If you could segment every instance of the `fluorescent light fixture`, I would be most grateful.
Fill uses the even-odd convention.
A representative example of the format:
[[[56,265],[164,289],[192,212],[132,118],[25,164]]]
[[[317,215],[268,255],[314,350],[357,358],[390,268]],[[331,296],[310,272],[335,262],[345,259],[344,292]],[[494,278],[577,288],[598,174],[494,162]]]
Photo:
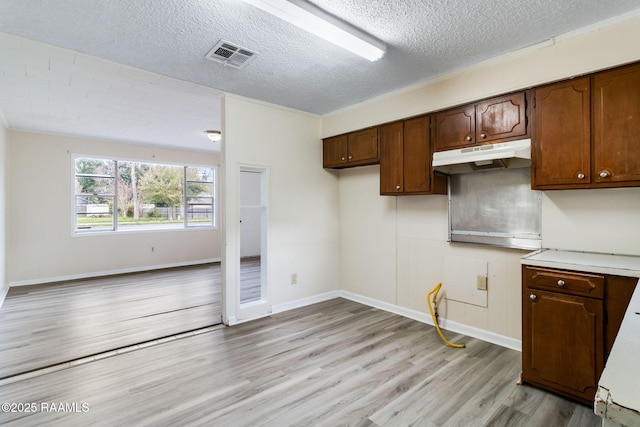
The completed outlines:
[[[221,132],[216,130],[206,130],[205,133],[209,139],[213,142],[216,142],[221,140]]]
[[[315,6],[303,0],[242,0],[248,3],[286,21],[371,61],[379,59],[385,54],[386,48],[384,43],[370,35]]]

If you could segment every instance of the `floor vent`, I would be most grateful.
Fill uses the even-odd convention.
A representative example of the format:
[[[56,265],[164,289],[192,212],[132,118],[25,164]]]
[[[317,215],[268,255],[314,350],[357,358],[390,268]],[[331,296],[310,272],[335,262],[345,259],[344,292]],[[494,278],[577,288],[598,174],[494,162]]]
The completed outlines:
[[[257,54],[257,52],[251,50],[234,44],[224,40],[220,40],[207,54],[205,57],[210,60],[235,68],[240,69],[244,68]]]

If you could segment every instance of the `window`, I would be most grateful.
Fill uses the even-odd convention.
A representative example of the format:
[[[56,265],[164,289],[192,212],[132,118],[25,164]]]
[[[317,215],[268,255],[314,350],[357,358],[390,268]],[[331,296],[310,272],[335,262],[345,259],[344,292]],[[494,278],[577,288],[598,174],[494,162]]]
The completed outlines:
[[[202,225],[200,224],[212,225],[213,213],[213,168],[189,167],[185,167],[185,180],[186,184],[185,189],[186,223],[188,225]]]
[[[76,233],[108,231],[157,230],[202,227],[213,227],[215,223],[215,169],[210,167],[194,166],[190,165],[182,166],[80,157],[76,157],[74,162],[75,174],[74,209],[74,228]]]

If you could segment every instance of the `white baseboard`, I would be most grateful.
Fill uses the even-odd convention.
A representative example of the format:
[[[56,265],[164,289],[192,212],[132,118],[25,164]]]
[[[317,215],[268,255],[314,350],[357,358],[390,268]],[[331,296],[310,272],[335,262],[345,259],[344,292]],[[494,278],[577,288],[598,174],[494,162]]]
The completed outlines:
[[[75,280],[114,275],[147,271],[186,266],[212,263],[221,261],[220,258],[213,258],[211,259],[197,260],[148,266],[144,266],[121,269],[103,271],[99,272],[81,273],[72,275],[58,276],[25,280],[10,282],[8,287],[33,285]]]
[[[521,340],[519,340],[474,327],[439,317],[438,322],[441,329],[465,335],[521,352],[522,346]],[[409,318],[433,326],[433,320],[429,314],[406,308],[349,292],[345,291],[340,291],[342,297],[357,302]]]
[[[341,291],[333,291],[284,303],[279,304],[272,306],[272,314],[278,313],[294,309],[340,297],[399,315],[433,326],[433,321],[430,314],[417,311],[349,292]],[[441,317],[438,319],[440,328],[444,330],[465,335],[521,352],[522,345],[520,340],[512,338],[471,326],[445,319]],[[234,318],[232,322],[229,318],[229,325],[241,323],[256,319],[250,319],[239,321]]]
[[[302,307],[317,303],[326,301],[337,298],[342,296],[340,291],[332,291],[316,295],[309,297],[304,298],[279,304],[272,306],[272,314],[275,314]]]
[[[433,326],[434,325],[430,314],[420,312],[395,305],[346,291],[341,291],[341,297],[363,304],[399,315]],[[440,325],[442,329],[445,329],[443,319],[440,319]]]
[[[263,315],[240,320],[234,316],[229,318],[227,325],[232,326],[270,316],[274,314],[280,313],[318,303],[341,297],[340,291],[332,291],[325,293],[311,296],[279,304],[273,305],[271,308],[271,312]]]

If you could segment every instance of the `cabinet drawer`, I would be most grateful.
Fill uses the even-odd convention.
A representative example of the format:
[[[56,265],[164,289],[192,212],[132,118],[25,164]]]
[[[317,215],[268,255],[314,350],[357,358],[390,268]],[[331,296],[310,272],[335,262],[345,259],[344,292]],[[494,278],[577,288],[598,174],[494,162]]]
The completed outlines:
[[[525,267],[524,272],[524,280],[527,286],[532,288],[588,297],[600,299],[604,299],[604,276],[595,274],[570,272],[561,270],[539,268]]]

